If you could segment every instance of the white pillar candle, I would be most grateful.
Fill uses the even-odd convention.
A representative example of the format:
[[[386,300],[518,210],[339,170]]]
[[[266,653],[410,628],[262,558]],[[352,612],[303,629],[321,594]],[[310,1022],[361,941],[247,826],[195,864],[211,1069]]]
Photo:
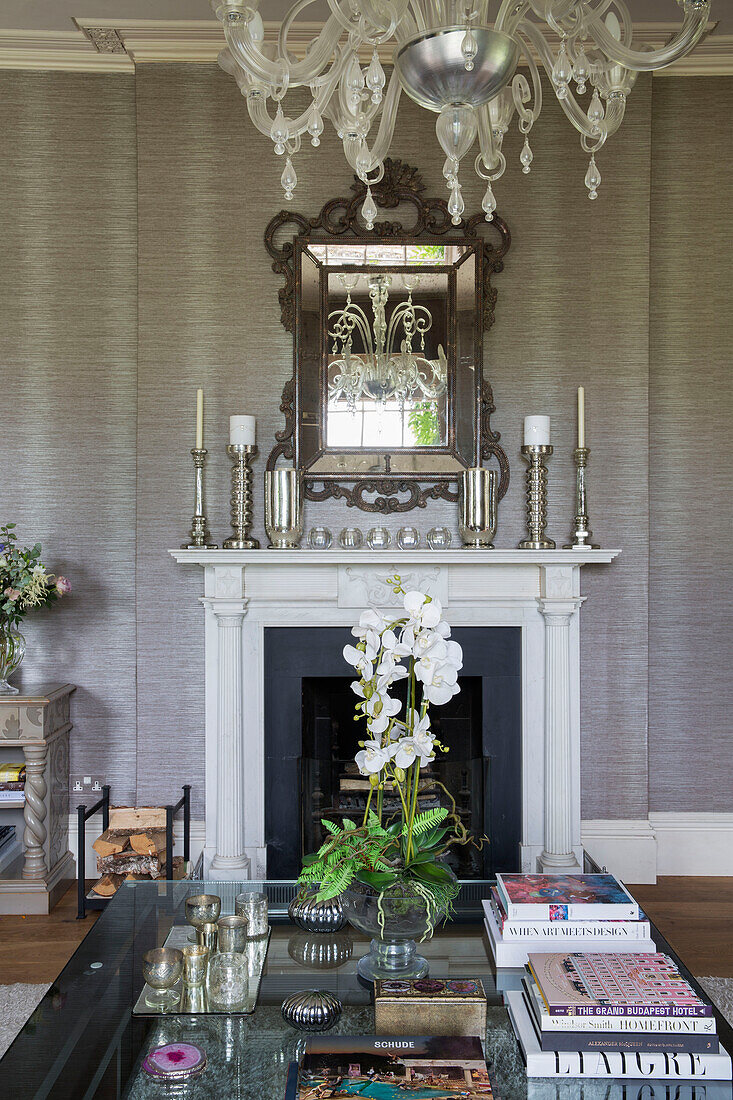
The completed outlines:
[[[584,395],[584,388],[579,386],[577,393],[578,417],[578,448],[585,448],[585,418]]]
[[[197,391],[196,418],[195,449],[203,449],[203,389],[199,388]]]
[[[534,416],[528,416],[524,418],[524,445],[550,445],[550,416]]]
[[[254,445],[256,436],[256,418],[251,415],[235,415],[229,417],[230,439],[230,445]]]

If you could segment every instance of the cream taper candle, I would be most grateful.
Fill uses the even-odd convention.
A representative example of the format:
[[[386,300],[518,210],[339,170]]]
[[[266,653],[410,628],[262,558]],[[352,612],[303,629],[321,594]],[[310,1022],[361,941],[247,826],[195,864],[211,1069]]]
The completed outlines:
[[[256,440],[256,418],[251,415],[234,415],[229,418],[230,445],[254,445]]]
[[[526,416],[524,419],[524,445],[550,445],[550,416],[535,416]]]
[[[579,387],[577,392],[578,420],[578,433],[577,437],[578,443],[578,448],[585,448],[585,418],[584,395],[584,387]]]
[[[203,389],[199,388],[197,391],[196,418],[195,448],[199,450],[203,448]]]

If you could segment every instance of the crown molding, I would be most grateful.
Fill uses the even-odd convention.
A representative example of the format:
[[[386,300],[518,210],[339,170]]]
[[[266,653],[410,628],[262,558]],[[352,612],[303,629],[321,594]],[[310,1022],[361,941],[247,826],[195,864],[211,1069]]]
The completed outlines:
[[[60,32],[0,30],[0,68],[121,73],[133,72],[137,64],[160,63],[215,63],[225,43],[220,24],[214,20],[140,20],[79,18],[74,20],[77,30]],[[654,77],[676,76],[733,75],[733,35],[716,35],[717,24],[711,24],[706,36],[689,56],[664,69],[655,71]],[[638,23],[635,28],[635,41],[639,46],[660,47],[678,30],[678,23],[660,23]],[[320,29],[321,23],[301,21],[293,26],[289,39],[295,56],[303,56],[307,46]],[[381,61],[392,62],[392,46],[382,46],[379,50]],[[279,23],[265,22],[268,38],[277,30]],[[371,52],[368,47],[364,52],[366,60]]]

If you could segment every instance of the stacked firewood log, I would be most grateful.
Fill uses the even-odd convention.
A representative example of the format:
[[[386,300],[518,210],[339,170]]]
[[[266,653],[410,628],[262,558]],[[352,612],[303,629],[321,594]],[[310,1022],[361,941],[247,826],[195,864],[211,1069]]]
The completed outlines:
[[[161,878],[183,878],[183,860],[179,857],[173,858],[171,866],[172,873],[167,873],[169,854],[166,849],[165,809],[160,807],[137,808],[123,807],[110,807],[109,826],[94,843],[93,847],[97,854],[97,869],[102,877],[92,888],[94,892],[103,897],[113,896],[123,881],[154,880]]]

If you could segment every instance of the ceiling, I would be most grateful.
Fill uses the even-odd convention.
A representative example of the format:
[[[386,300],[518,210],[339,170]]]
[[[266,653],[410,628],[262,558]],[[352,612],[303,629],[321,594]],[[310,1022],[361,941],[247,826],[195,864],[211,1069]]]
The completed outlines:
[[[63,31],[72,29],[74,18],[89,24],[93,19],[114,20],[209,20],[214,18],[208,0],[0,0],[0,29],[50,30]],[[678,22],[681,18],[680,8],[676,0],[627,0],[634,19],[643,22]],[[719,21],[719,33],[733,33],[733,4],[728,0],[712,0],[712,19]],[[266,20],[278,20],[292,5],[292,0],[261,0],[260,11]],[[304,12],[304,18],[312,20],[327,14],[327,3],[317,0]]]
[[[223,35],[207,0],[0,0],[0,68],[17,68],[131,72],[138,63],[166,61],[213,62],[223,45]],[[709,34],[692,55],[662,73],[706,74],[733,73],[733,1],[712,0],[712,19]],[[678,0],[626,0],[639,31],[639,43],[662,45],[682,22]],[[300,43],[293,46],[302,50],[314,31],[306,25],[324,19],[329,12],[325,0],[314,0],[302,13],[293,30],[300,28]],[[260,11],[267,24],[278,22],[292,5],[292,0],[260,0]],[[383,51],[385,59],[391,57],[391,49]]]

